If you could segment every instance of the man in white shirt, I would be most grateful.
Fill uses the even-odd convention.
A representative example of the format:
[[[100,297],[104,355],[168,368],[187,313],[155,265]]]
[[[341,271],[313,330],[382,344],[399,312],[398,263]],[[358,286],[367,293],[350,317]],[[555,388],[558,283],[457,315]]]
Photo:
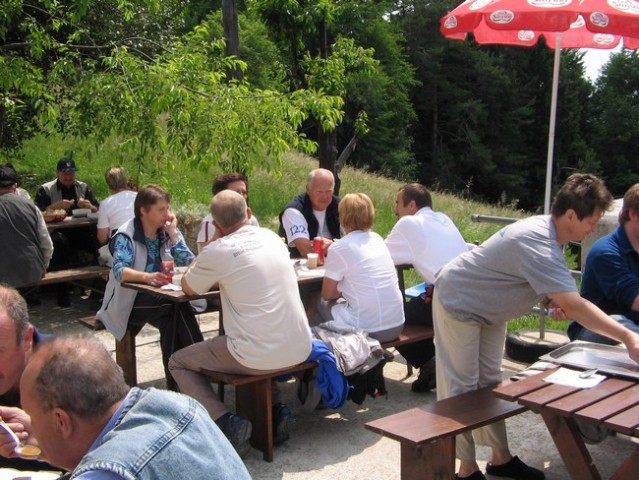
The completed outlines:
[[[323,241],[323,249],[325,254],[334,239],[340,238],[340,230],[338,208],[340,198],[333,194],[335,181],[332,171],[320,168],[310,172],[307,179],[306,191],[293,199],[280,214],[280,226],[279,233],[281,237],[285,237],[292,256],[305,258],[308,253],[312,251],[312,240],[316,237],[321,237]]]
[[[182,279],[182,290],[188,295],[204,293],[218,284],[224,315],[225,335],[215,337],[182,349],[171,356],[169,368],[181,391],[201,402],[242,457],[248,450],[252,427],[247,419],[231,413],[216,395],[202,369],[245,375],[265,374],[306,361],[311,351],[311,335],[305,311],[299,293],[296,275],[285,246],[273,231],[249,225],[250,212],[242,195],[230,190],[224,190],[213,197],[211,209],[216,229],[216,237],[200,253]],[[293,416],[287,406],[274,400],[273,405],[274,443],[280,443],[289,438],[288,427]]]
[[[396,265],[411,264],[430,286],[434,283],[435,275],[441,267],[460,254],[467,251],[468,247],[462,236],[450,218],[440,212],[433,212],[431,194],[425,186],[417,183],[403,185],[398,193],[394,210],[399,219],[386,239],[386,244]],[[434,345],[432,339],[397,348],[399,352],[415,367],[420,369],[419,378],[410,386],[414,392],[426,392],[436,387],[435,372]],[[432,288],[428,295],[424,294],[406,305],[406,323],[415,324],[432,325],[432,313],[431,308]]]

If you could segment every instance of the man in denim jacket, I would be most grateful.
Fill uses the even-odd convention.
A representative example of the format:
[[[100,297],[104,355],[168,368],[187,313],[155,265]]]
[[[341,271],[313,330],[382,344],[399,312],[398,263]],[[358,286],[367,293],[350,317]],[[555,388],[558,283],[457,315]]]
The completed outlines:
[[[83,337],[55,338],[44,343],[32,357],[24,372],[20,385],[24,408],[30,419],[23,415],[22,422],[26,431],[32,434],[26,441],[36,439],[44,457],[54,464],[71,472],[71,479],[141,479],[166,480],[209,478],[234,480],[251,479],[237,454],[199,403],[181,394],[153,389],[143,390],[136,388],[129,390],[118,367],[99,340]],[[19,419],[14,411],[14,419],[4,419],[10,424]]]

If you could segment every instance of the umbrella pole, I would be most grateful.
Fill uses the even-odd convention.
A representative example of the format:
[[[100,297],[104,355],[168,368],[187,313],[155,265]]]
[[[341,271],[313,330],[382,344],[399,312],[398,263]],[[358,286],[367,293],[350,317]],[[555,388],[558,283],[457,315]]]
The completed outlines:
[[[557,103],[560,64],[561,42],[561,34],[559,31],[556,36],[556,43],[554,57],[551,102],[547,157],[546,180],[544,206],[544,214],[549,214],[550,210],[550,202],[552,182],[553,159],[555,130]]]

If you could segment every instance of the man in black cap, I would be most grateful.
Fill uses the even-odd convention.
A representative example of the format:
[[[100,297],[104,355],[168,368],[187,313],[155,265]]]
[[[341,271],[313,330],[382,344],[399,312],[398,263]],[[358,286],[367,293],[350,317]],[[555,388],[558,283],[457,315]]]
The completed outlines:
[[[73,209],[80,208],[90,209],[93,213],[98,210],[99,203],[91,189],[86,183],[76,180],[75,174],[78,169],[74,160],[64,156],[57,162],[56,179],[46,183],[39,187],[34,200],[40,210],[65,210],[70,216]],[[82,251],[86,252],[94,257],[89,263],[97,262],[97,241],[94,227],[84,227],[64,230],[64,232],[55,229],[51,234],[54,246],[54,254],[51,264],[51,269],[63,269],[88,263],[79,259],[78,253]],[[62,307],[70,307],[69,284],[58,284],[58,305]]]
[[[76,180],[75,173],[78,169],[74,160],[64,157],[57,162],[56,179],[46,183],[39,187],[35,197],[35,203],[42,211],[47,210],[63,209],[70,215],[72,210],[78,208],[83,208],[90,209],[95,213],[98,209],[99,203],[91,189],[86,183]]]
[[[53,246],[42,215],[32,201],[22,197],[16,193],[18,180],[16,172],[10,165],[0,165],[0,243],[3,247],[3,252],[0,256],[0,282],[4,282],[14,287],[21,287],[38,281],[43,275],[52,255]]]

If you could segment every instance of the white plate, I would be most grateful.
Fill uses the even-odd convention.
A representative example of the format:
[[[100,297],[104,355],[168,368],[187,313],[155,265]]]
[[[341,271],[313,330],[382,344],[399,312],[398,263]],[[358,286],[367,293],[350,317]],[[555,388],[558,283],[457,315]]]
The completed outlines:
[[[87,217],[91,219],[98,219],[98,212],[91,212],[87,214]]]
[[[91,213],[91,209],[86,209],[81,208],[77,209],[73,209],[72,211],[72,215],[75,217],[79,217],[86,216]]]

